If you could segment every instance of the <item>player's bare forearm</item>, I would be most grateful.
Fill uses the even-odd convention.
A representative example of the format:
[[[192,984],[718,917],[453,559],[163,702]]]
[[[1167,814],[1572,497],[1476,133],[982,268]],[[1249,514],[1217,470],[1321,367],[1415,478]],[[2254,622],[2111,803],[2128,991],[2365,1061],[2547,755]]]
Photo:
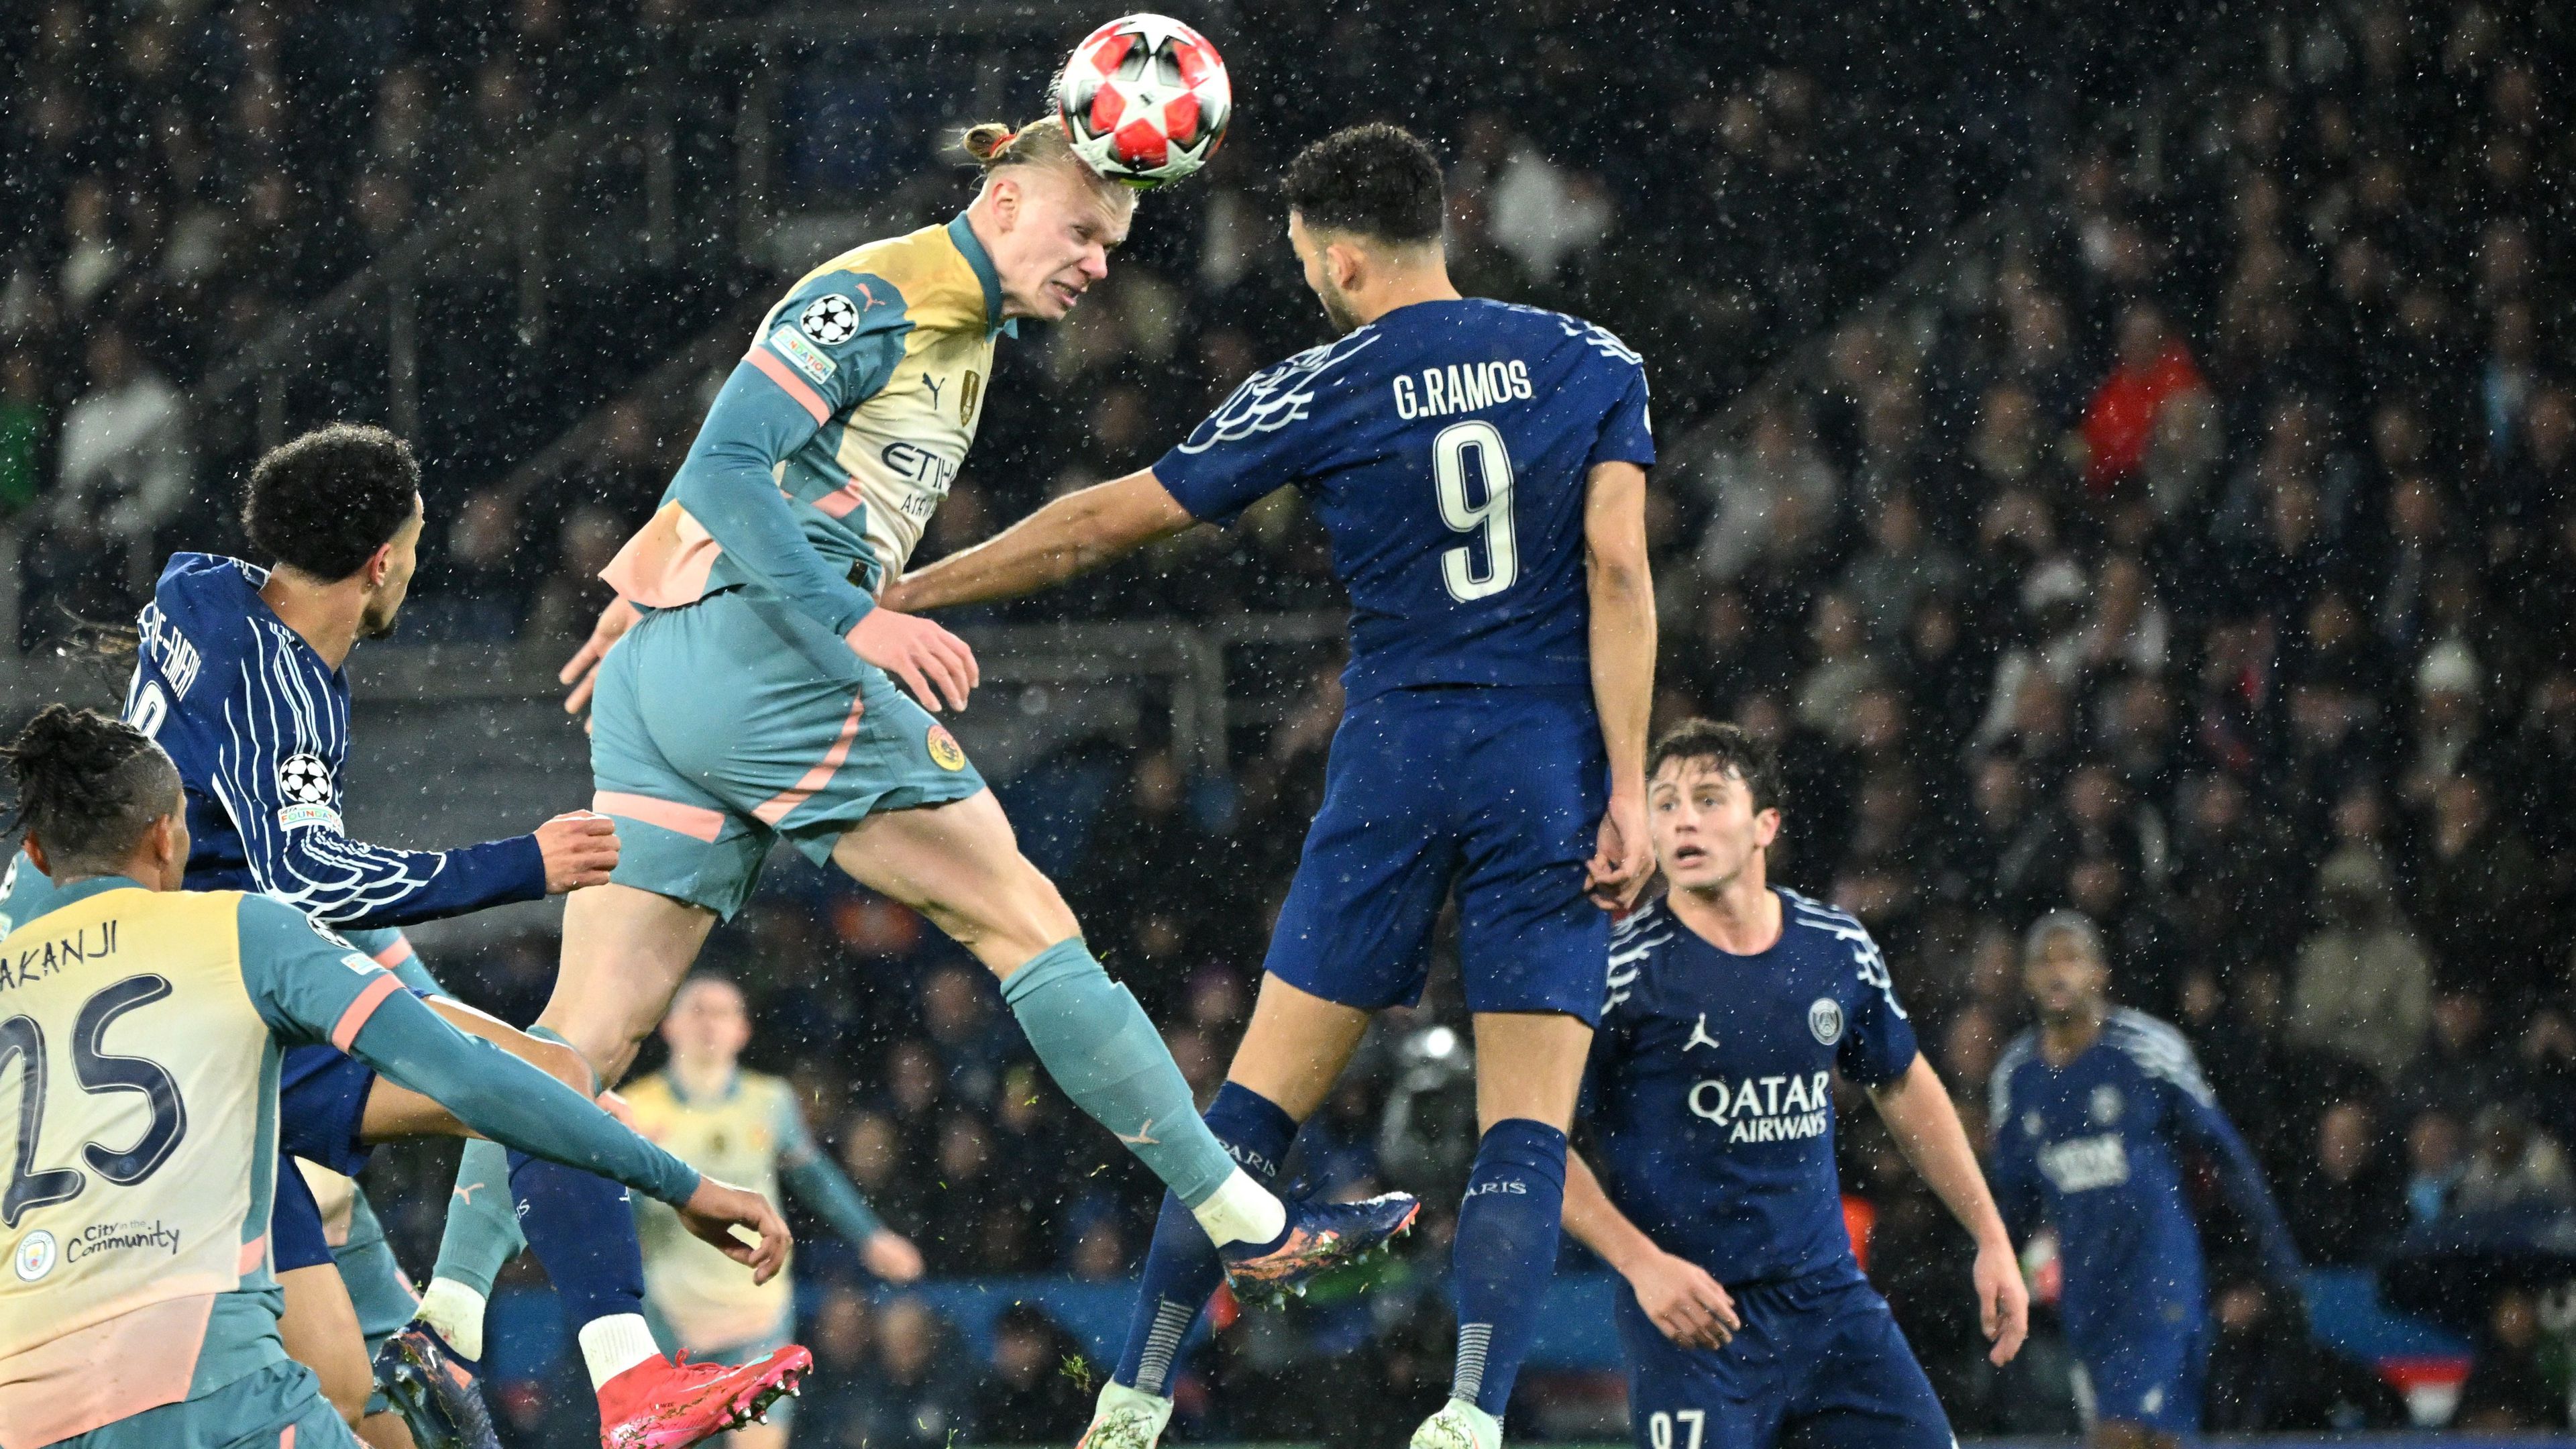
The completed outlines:
[[[1566,1231],[1626,1278],[1641,1309],[1667,1338],[1686,1347],[1721,1349],[1743,1325],[1730,1296],[1714,1277],[1697,1264],[1662,1249],[1611,1202],[1582,1157],[1569,1152],[1562,1221]]]
[[[1918,1054],[1908,1072],[1870,1095],[1903,1155],[1982,1249],[1999,1246],[2009,1253],[2011,1241],[1946,1087],[1926,1059]]]
[[[1636,464],[1615,462],[1596,465],[1589,474],[1585,519],[1587,582],[1590,606],[1589,644],[1593,687],[1615,790],[1642,792],[1657,640],[1657,619],[1644,525],[1645,471]]]
[[[2028,1294],[2012,1244],[1945,1086],[1920,1053],[1903,1076],[1872,1092],[1873,1102],[1903,1154],[1979,1245],[1972,1270],[1982,1329],[1990,1342],[1989,1360],[1999,1366],[2011,1360],[2025,1341],[2028,1327]]]
[[[902,612],[915,612],[1018,597],[1050,587],[1104,565],[1144,545],[1186,530],[1195,522],[1148,469],[1064,495],[990,539],[904,576],[887,590],[881,602]]]
[[[1611,778],[1611,797],[1598,833],[1598,849],[1586,868],[1586,894],[1601,908],[1616,912],[1629,908],[1653,872],[1653,858],[1644,803],[1643,765],[1652,704],[1657,622],[1644,529],[1645,472],[1635,463],[1612,462],[1595,465],[1589,472],[1585,514],[1590,673]]]
[[[1593,1172],[1579,1154],[1568,1152],[1562,1216],[1564,1230],[1624,1277],[1661,1249],[1611,1202]]]

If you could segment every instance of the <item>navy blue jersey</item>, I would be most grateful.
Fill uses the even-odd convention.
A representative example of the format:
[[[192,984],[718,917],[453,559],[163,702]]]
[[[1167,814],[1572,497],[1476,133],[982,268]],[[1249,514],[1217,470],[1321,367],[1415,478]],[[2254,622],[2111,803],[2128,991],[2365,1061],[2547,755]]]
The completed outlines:
[[[331,667],[258,596],[267,571],[232,558],[182,552],[171,558],[139,619],[140,647],[124,718],[154,737],[175,761],[184,782],[192,847],[185,883],[190,890],[248,889],[275,895],[322,922],[349,929],[394,926],[545,896],[543,856],[532,834],[445,851],[399,850],[350,840],[342,825],[341,776],[349,748],[350,703],[345,672]]]
[[[2111,1011],[2097,1039],[2063,1066],[2051,1066],[2040,1054],[2035,1031],[2011,1042],[1992,1074],[1993,1186],[2008,1224],[2019,1238],[2045,1220],[2056,1228],[2063,1264],[2063,1298],[2069,1329],[2081,1337],[2097,1325],[2128,1321],[2140,1309],[2179,1309],[2196,1323],[2204,1284],[2199,1235],[2183,1192],[2183,1149],[2196,1146],[2211,1153],[2230,1198],[2257,1234],[2269,1268],[2282,1277],[2297,1271],[2297,1253],[2248,1148],[2216,1101],[2182,1035],[2171,1026],[2131,1009]]]
[[[1351,661],[1344,681],[1353,704],[1388,689],[1427,685],[1589,686],[1584,517],[1588,470],[1597,463],[1654,461],[1642,360],[1605,330],[1571,316],[1480,299],[1415,303],[1254,375],[1152,471],[1193,518],[1227,523],[1278,486],[1295,484],[1313,501],[1332,539],[1336,570],[1352,595]]]
[[[1611,1200],[1662,1248],[1697,1263],[1727,1285],[1789,1280],[1829,1270],[1859,1273],[1842,1213],[1835,1153],[1834,1070],[1869,1088],[1891,1083],[1910,1070],[1918,1054],[1914,1031],[1894,992],[1886,961],[1864,927],[1845,912],[1782,889],[1783,932],[1768,950],[1745,957],[1722,951],[1680,923],[1663,900],[1641,907],[1618,926],[1612,939],[1607,1001],[1586,1077],[1586,1115],[1598,1145],[1597,1169]]]

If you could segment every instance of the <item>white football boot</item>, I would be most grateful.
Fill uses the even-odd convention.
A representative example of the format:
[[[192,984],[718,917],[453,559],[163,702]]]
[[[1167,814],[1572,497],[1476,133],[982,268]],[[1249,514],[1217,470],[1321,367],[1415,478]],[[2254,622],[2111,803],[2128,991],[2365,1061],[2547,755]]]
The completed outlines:
[[[1499,1420],[1467,1401],[1453,1398],[1415,1430],[1410,1442],[1411,1449],[1501,1449],[1502,1431]]]
[[[1103,1384],[1091,1422],[1076,1449],[1155,1449],[1174,1409],[1173,1400],[1152,1395],[1111,1380]]]

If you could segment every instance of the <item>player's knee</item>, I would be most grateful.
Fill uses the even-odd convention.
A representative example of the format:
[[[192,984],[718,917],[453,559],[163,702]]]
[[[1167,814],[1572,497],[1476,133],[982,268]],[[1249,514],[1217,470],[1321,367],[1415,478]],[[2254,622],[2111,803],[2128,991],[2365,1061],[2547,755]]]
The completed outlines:
[[[586,1097],[594,1095],[597,1089],[593,1063],[587,1054],[571,1045],[535,1037],[525,1044],[524,1059]]]

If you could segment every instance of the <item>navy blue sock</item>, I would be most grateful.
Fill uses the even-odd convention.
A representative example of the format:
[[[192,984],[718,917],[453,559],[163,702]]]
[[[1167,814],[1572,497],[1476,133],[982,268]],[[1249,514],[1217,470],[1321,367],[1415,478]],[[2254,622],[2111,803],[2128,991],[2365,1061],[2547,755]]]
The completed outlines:
[[[511,1188],[523,1233],[561,1299],[567,1325],[575,1328],[601,1317],[643,1312],[643,1271],[633,1211],[625,1187],[604,1178],[513,1151],[508,1154]]]
[[[1560,1236],[1567,1140],[1563,1131],[1530,1119],[1510,1118],[1498,1122],[1484,1134],[1458,1217],[1453,1267],[1460,1337],[1451,1395],[1501,1418],[1521,1362],[1529,1348],[1552,1277]]]
[[[1168,1375],[1179,1345],[1223,1277],[1223,1265],[1217,1251],[1189,1208],[1174,1194],[1166,1192],[1144,1267],[1143,1288],[1114,1377],[1118,1383],[1159,1396],[1169,1396]],[[1203,1118],[1236,1163],[1265,1187],[1276,1188],[1280,1167],[1299,1126],[1275,1103],[1229,1081],[1222,1086]]]

